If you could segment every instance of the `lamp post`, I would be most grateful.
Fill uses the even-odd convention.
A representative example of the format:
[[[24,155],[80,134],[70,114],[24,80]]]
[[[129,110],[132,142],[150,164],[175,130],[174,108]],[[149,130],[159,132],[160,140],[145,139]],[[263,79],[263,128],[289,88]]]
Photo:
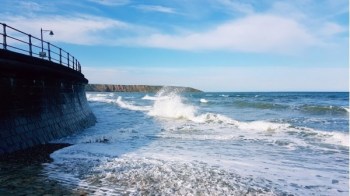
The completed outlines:
[[[54,34],[52,30],[43,30],[41,27],[41,46],[42,50],[40,54],[41,57],[45,57],[46,55],[46,53],[44,53],[43,48],[43,32],[50,32],[49,35],[53,36],[51,35],[55,35]]]

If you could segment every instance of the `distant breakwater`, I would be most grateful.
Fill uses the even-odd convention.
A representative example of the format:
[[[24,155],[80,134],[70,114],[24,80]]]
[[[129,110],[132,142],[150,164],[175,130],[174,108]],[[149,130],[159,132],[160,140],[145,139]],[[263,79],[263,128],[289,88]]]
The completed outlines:
[[[89,84],[85,86],[85,90],[89,92],[146,92],[155,93],[165,87],[163,86],[141,85],[121,85],[103,84]],[[169,86],[166,87],[168,88],[175,89],[180,92],[203,92],[199,90],[189,87]]]

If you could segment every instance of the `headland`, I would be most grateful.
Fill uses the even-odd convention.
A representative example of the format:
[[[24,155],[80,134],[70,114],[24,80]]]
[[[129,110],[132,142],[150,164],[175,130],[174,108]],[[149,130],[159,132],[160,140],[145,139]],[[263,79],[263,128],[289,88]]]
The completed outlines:
[[[142,92],[155,93],[162,89],[164,86],[156,85],[158,86],[148,85],[128,85],[108,84],[87,84],[84,89],[88,92]],[[193,88],[189,87],[171,86],[167,86],[167,88],[175,89],[180,92],[201,92],[203,91]]]

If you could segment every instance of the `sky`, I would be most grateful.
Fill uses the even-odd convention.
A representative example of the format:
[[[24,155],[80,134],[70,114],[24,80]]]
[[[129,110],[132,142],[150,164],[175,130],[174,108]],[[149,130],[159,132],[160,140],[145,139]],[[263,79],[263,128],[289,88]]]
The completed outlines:
[[[349,91],[349,0],[170,0],[44,0],[1,0],[0,21],[40,38],[40,28],[54,31],[54,36],[44,35],[44,39],[67,50],[80,61],[83,73],[90,83],[115,84],[133,84],[180,86],[189,86],[205,91],[224,91],[228,92],[245,91]]]

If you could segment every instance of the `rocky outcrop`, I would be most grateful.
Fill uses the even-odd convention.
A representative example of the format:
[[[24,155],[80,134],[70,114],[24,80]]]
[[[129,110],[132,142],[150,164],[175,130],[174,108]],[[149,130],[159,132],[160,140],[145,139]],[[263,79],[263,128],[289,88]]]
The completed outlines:
[[[89,84],[85,86],[85,90],[89,92],[151,92],[155,93],[157,92],[165,86],[159,86],[139,85],[121,85],[101,84]],[[202,91],[192,88],[188,87],[184,87],[168,86],[168,88],[172,88],[178,90],[176,91],[185,92],[202,92]]]

